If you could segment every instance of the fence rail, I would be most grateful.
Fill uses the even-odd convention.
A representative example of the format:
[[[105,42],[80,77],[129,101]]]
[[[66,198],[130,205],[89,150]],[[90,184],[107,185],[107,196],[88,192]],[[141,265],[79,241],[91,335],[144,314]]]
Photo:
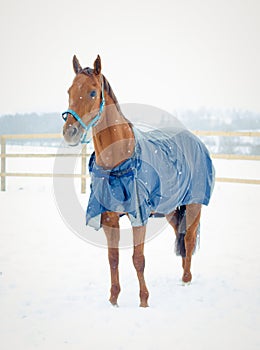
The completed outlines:
[[[242,132],[236,131],[214,131],[209,131],[195,130],[192,132],[196,135],[201,136],[218,136],[237,137],[260,137],[260,132],[254,131],[240,131]]]
[[[83,146],[81,154],[71,154],[67,153],[59,154],[50,153],[46,154],[24,153],[13,153],[11,154],[6,152],[6,141],[15,139],[19,140],[24,139],[28,139],[32,140],[39,139],[59,139],[63,136],[59,134],[23,134],[19,135],[0,135],[1,151],[1,191],[6,191],[6,177],[43,177],[47,178],[58,177],[72,177],[81,179],[81,192],[86,193],[86,180],[88,176],[87,171],[87,158],[90,154],[87,151],[86,146]],[[64,174],[42,173],[28,173],[6,172],[6,162],[7,158],[54,158],[57,157],[81,157],[81,174]],[[199,136],[214,136],[237,137],[260,137],[260,132],[236,132],[214,131],[199,131],[197,130],[192,132]],[[235,160],[251,160],[256,161],[260,160],[260,156],[254,155],[224,154],[211,154],[212,158],[218,159]],[[260,184],[260,179],[247,179],[231,178],[217,177],[215,181],[232,183],[253,184]]]

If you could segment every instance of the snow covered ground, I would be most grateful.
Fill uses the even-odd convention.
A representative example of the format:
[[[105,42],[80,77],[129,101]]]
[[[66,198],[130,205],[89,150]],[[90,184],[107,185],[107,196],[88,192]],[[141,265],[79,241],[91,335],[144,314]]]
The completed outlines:
[[[163,232],[146,244],[146,278],[150,296],[148,309],[139,309],[138,284],[132,261],[132,249],[120,250],[120,267],[121,291],[118,308],[111,307],[108,301],[110,284],[109,268],[106,250],[87,243],[72,233],[61,218],[56,207],[50,179],[8,178],[7,192],[0,192],[0,346],[2,350],[25,349],[114,349],[188,349],[223,349],[249,350],[260,348],[260,234],[258,221],[260,185],[217,184],[209,207],[204,207],[201,228],[201,248],[193,260],[193,283],[187,287],[181,286],[180,280],[182,272],[180,259],[174,255],[174,234],[168,225]],[[259,165],[252,162],[243,162],[243,173],[253,178],[259,178]],[[229,164],[225,161],[216,161],[217,176],[232,176]],[[29,160],[19,160],[20,164],[30,170]],[[87,196],[78,194],[82,203],[87,202]],[[9,159],[9,171],[13,170],[14,160]],[[243,175],[233,170],[238,177]],[[39,160],[33,160],[35,166]],[[36,172],[41,171],[37,165]]]

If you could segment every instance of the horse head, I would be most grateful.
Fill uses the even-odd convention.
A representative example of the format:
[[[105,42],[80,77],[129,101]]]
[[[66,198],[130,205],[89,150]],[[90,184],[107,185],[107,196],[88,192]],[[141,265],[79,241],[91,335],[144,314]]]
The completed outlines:
[[[76,75],[71,86],[68,90],[69,98],[69,107],[67,111],[63,113],[63,118],[65,122],[63,129],[64,140],[71,146],[76,146],[85,136],[87,132],[100,118],[104,105],[104,97],[102,84],[101,63],[100,55],[98,55],[94,63],[93,69],[88,67],[83,69],[80,64],[76,56],[74,54],[73,61],[73,67]]]

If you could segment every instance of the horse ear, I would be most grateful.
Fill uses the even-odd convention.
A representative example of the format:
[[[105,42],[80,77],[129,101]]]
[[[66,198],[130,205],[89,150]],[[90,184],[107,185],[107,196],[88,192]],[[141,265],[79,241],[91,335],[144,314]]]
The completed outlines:
[[[98,75],[101,73],[101,59],[99,55],[98,55],[94,63],[94,72],[97,76]]]
[[[82,69],[82,68],[75,54],[73,57],[73,65],[74,71],[77,75]]]

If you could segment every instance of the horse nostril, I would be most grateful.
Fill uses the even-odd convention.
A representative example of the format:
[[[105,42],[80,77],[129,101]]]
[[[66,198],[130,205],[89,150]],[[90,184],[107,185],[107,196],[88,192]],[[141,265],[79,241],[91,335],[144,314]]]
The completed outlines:
[[[70,130],[69,128],[69,133],[70,137],[74,137],[78,132],[78,128],[74,126],[71,126]]]

